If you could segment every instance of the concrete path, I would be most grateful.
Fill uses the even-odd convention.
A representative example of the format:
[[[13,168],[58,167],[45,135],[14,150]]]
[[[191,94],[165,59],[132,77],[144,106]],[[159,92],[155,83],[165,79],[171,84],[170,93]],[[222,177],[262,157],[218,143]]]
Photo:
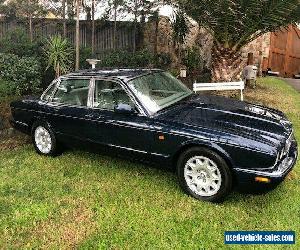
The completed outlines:
[[[300,79],[286,78],[280,78],[285,81],[290,85],[296,89],[296,90],[300,92]]]

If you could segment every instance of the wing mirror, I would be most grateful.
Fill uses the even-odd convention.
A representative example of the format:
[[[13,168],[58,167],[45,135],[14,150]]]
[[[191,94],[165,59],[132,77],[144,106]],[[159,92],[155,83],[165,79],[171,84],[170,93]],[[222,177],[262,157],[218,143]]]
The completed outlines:
[[[121,114],[133,114],[135,113],[135,109],[131,106],[127,104],[123,104],[121,103],[117,105],[116,105],[114,109],[115,112]]]

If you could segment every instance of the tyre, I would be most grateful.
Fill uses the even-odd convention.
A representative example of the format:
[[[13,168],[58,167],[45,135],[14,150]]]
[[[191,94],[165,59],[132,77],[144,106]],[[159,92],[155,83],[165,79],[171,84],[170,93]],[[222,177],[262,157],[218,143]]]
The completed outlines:
[[[180,155],[177,165],[177,172],[180,184],[184,191],[188,194],[197,199],[212,202],[221,202],[230,192],[232,188],[232,174],[228,166],[224,160],[216,153],[206,148],[200,147],[194,147],[189,149]]]
[[[53,132],[47,123],[43,122],[35,122],[32,128],[32,139],[35,149],[38,154],[49,156],[54,156],[58,155],[58,148],[57,141]]]

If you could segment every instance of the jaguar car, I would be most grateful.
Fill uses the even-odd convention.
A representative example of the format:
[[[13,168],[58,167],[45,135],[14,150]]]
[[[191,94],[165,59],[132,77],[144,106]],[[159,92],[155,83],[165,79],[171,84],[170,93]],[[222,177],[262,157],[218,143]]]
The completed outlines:
[[[11,103],[12,118],[11,123],[14,128],[30,135],[37,153],[47,156],[58,156],[66,147],[79,148],[126,157],[172,170],[178,175],[179,184],[187,194],[197,199],[213,202],[220,202],[230,193],[233,187],[256,187],[263,189],[276,186],[283,181],[294,166],[297,159],[297,143],[294,136],[292,124],[281,111],[258,105],[218,96],[196,95],[179,80],[166,71],[155,69],[95,69],[75,72],[62,76],[52,82],[40,97],[29,97]]]

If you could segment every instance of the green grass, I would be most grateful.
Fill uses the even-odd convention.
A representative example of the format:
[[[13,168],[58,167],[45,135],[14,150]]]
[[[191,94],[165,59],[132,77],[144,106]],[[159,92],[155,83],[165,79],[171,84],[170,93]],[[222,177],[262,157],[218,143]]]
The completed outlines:
[[[184,194],[177,184],[177,180],[174,174],[136,163],[80,151],[69,151],[56,158],[48,158],[37,155],[30,144],[13,150],[0,151],[0,247],[5,248],[66,248],[75,247],[82,248],[145,249],[229,249],[224,244],[224,230],[295,230],[298,237],[295,248],[300,248],[299,234],[300,230],[300,172],[299,163],[286,181],[275,190],[263,195],[247,195],[233,192],[224,203],[216,205],[196,200]],[[258,89],[246,91],[246,99],[284,110],[294,123],[297,139],[300,140],[300,94],[280,80],[266,78],[259,80]],[[274,249],[274,246],[256,246],[260,249]],[[254,246],[245,246],[244,249],[254,249]],[[240,249],[241,245],[229,248]]]

